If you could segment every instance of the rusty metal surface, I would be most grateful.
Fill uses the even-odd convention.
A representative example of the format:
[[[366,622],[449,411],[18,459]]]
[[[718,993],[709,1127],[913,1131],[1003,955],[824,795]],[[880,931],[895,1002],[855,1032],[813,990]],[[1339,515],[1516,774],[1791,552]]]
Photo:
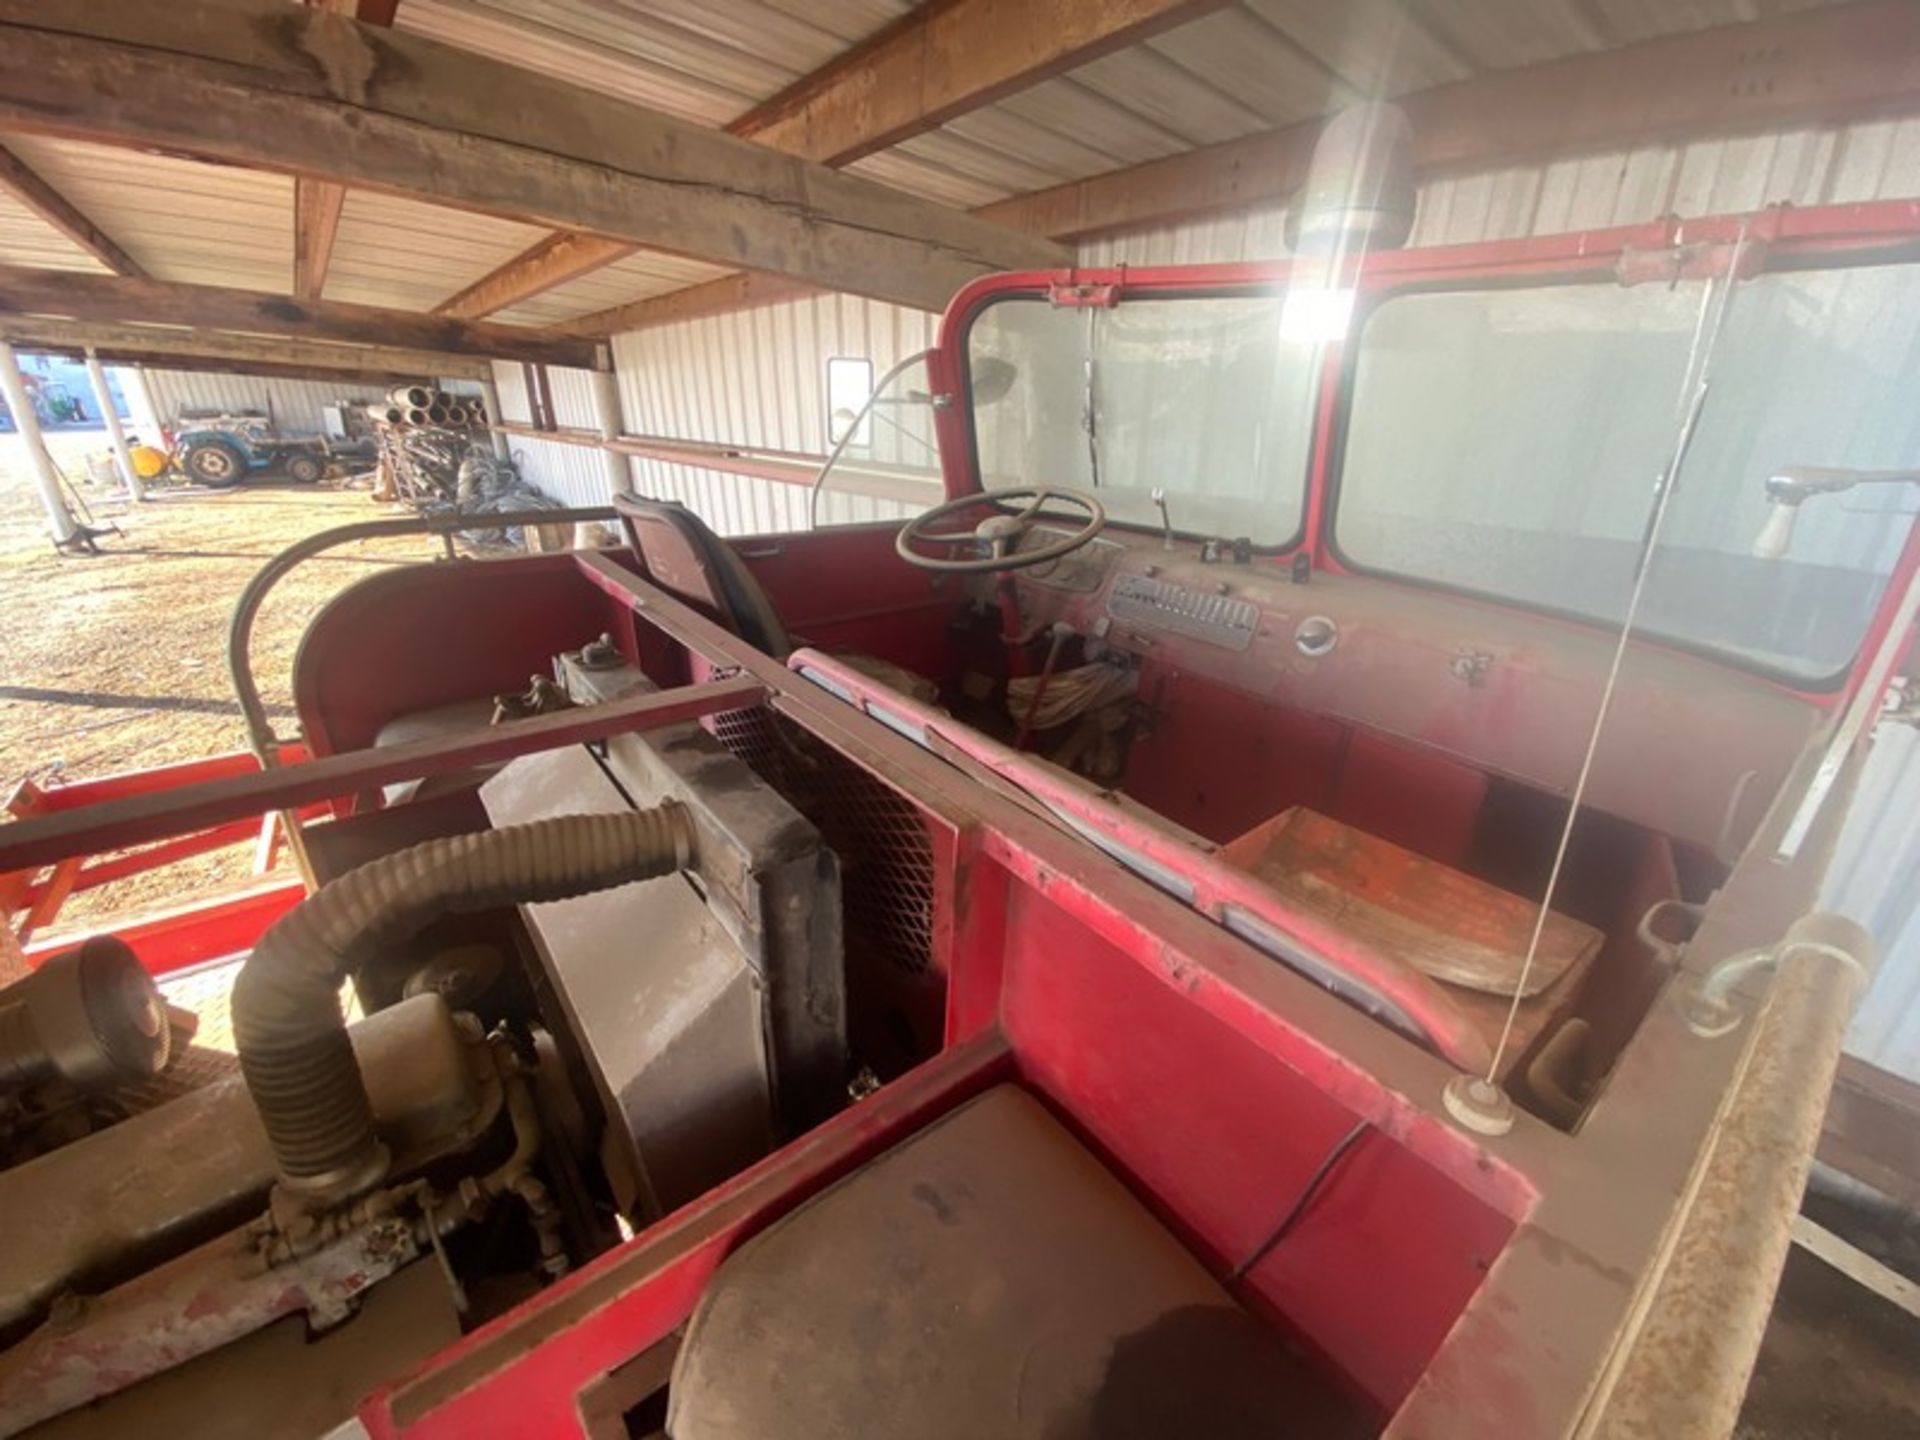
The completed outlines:
[[[61,1291],[109,1284],[235,1221],[259,1203],[274,1174],[273,1158],[250,1097],[236,1071],[221,1080],[35,1160],[0,1173],[0,1210],[14,1239],[0,1249],[0,1325],[19,1325]],[[499,1101],[498,1090],[482,1090],[445,1004],[437,995],[416,997],[359,1023],[350,1031],[381,1129],[417,1161],[468,1131],[478,1133]]]
[[[0,830],[0,872],[39,866],[67,858],[156,840],[229,821],[378,788],[392,782],[498,762],[521,754],[602,739],[618,732],[675,724],[758,702],[766,692],[755,681],[732,678],[501,725],[481,731],[375,751],[357,751],[303,763],[283,770],[238,776],[171,793],[131,798],[9,825]]]
[[[1631,1341],[1605,1382],[1582,1440],[1715,1440],[1732,1433],[1770,1311],[1853,1004],[1861,992],[1862,974],[1828,956],[1792,949],[1745,1033],[1706,1042],[1742,1048],[1737,1070],[1668,1235],[1659,1284],[1646,1297]]]
[[[258,1227],[249,1225],[190,1252],[97,1299],[80,1302],[60,1312],[25,1341],[0,1354],[0,1435],[12,1435],[36,1423],[224,1346],[284,1316],[307,1311],[320,1329],[344,1319],[359,1295],[418,1256],[423,1248],[412,1220],[400,1213],[374,1216],[300,1258],[270,1267],[263,1262]]]
[[[459,1318],[444,1276],[435,1265],[413,1265],[367,1292],[353,1322],[312,1338],[303,1317],[290,1316],[224,1348],[143,1381],[119,1393],[35,1426],[31,1440],[124,1440],[128,1435],[190,1437],[194,1440],[257,1440],[275,1434],[307,1440],[327,1435],[350,1416],[359,1399],[392,1374],[414,1367],[460,1337]]]

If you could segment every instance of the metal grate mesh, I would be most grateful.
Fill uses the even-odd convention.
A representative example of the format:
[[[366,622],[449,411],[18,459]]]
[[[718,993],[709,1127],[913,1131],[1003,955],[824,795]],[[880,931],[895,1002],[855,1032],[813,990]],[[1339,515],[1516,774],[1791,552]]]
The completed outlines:
[[[911,975],[925,974],[931,966],[935,863],[925,823],[916,808],[894,790],[828,746],[817,743],[797,727],[761,707],[724,713],[713,718],[714,735],[813,824],[840,860],[844,925],[850,952],[882,959]]]

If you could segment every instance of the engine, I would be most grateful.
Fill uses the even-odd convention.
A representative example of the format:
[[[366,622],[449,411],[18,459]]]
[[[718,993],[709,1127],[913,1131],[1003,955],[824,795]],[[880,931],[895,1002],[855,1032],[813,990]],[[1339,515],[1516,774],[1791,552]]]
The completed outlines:
[[[201,1001],[164,993],[120,940],[96,938],[0,993],[0,1206],[11,1234],[0,1267],[0,1434],[107,1435],[174,1427],[198,1435],[318,1434],[343,1420],[358,1397],[740,1169],[846,1101],[848,1074],[838,861],[810,822],[705,730],[693,725],[535,756],[312,829],[307,838],[317,889],[265,933],[244,961],[184,987]],[[533,705],[594,704],[651,683],[607,648],[562,656]],[[468,718],[411,717],[414,734]]]

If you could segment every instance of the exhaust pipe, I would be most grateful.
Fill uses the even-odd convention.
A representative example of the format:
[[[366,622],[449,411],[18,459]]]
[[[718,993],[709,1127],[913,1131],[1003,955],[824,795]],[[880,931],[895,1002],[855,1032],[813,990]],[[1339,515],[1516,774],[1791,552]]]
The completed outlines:
[[[339,999],[339,988],[359,963],[386,947],[401,943],[439,915],[574,897],[683,869],[692,859],[692,829],[684,807],[671,802],[650,810],[570,816],[436,840],[382,857],[323,886],[269,929],[248,957],[231,994],[233,1028],[240,1065],[288,1190],[320,1207],[335,1207],[381,1182],[390,1158],[377,1136],[365,1085],[350,1045]]]

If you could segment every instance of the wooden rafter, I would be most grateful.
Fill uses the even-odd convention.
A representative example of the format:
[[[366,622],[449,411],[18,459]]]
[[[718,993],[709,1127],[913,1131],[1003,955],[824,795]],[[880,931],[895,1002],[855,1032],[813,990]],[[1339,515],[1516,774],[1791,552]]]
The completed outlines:
[[[490,362],[480,357],[390,346],[364,346],[245,335],[205,330],[91,323],[0,315],[0,339],[21,347],[49,353],[82,354],[90,348],[107,362],[155,364],[172,368],[226,367],[255,373],[263,366],[283,367],[279,373],[376,375],[483,379],[491,374]]]
[[[302,178],[295,184],[295,243],[294,296],[301,301],[318,301],[323,294],[340,216],[346,194],[345,187],[333,182]]]
[[[1222,7],[1222,0],[1039,0],[1009,6],[999,0],[937,0],[909,12],[898,21],[730,124],[729,131],[780,151],[840,166],[905,140],[1019,89]]]
[[[738,272],[582,316],[551,327],[557,333],[604,337],[630,330],[643,329],[701,316],[732,313],[812,293],[811,288],[781,277],[753,272]]]
[[[325,180],[302,178],[296,180],[294,294],[300,300],[319,300],[323,295],[346,192],[344,185]],[[391,27],[397,11],[399,0],[306,0],[312,7],[378,27]]]
[[[388,346],[520,360],[578,368],[605,368],[604,348],[584,339],[552,336],[539,331],[340,302],[302,302],[254,291],[0,265],[0,325],[13,316],[62,316],[87,322],[191,327],[365,346]]]
[[[1481,75],[1402,98],[1414,132],[1416,166],[1424,176],[1575,157],[1661,141],[1702,140],[1920,112],[1920,6],[1896,0],[1832,8],[1660,39],[1503,73]],[[1286,201],[1303,181],[1322,122],[1312,120],[992,203],[975,214],[1063,242],[1131,231]],[[572,334],[603,335],[748,307],[800,293],[792,286],[728,277],[575,319],[560,328]]]
[[[727,125],[728,132],[790,155],[837,167],[937,127],[949,119],[1153,33],[1223,7],[1224,0],[1036,0],[1012,6],[997,0],[931,0]],[[442,307],[442,312],[480,316],[502,309],[590,271],[542,255],[543,246],[559,243],[567,256],[585,256],[585,236],[557,235],[483,278]],[[632,251],[603,240],[607,263]]]
[[[75,206],[11,151],[0,145],[0,191],[6,192],[115,274],[139,278],[147,273],[140,265]]]
[[[433,314],[465,318],[478,318],[490,315],[631,254],[636,248],[630,243],[566,231],[553,233],[437,306]]]
[[[840,174],[574,85],[436,42],[266,0],[198,1],[98,0],[49,8],[32,0],[0,0],[0,127],[171,151],[389,192],[582,232],[920,307],[937,309],[961,284],[1000,268],[1064,263],[1065,249],[850,175]]]

